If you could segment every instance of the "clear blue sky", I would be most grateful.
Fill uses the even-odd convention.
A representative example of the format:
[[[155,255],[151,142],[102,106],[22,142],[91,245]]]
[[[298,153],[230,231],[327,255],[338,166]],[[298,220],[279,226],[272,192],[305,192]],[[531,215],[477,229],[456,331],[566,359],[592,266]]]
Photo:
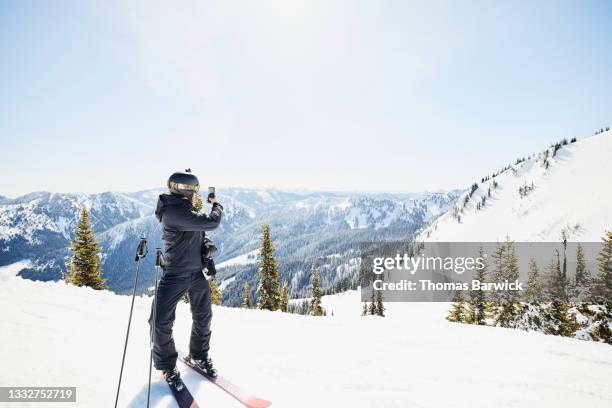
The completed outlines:
[[[0,195],[14,196],[35,190],[100,192],[110,190],[131,191],[160,186],[172,171],[191,166],[204,185],[278,187],[337,190],[412,191],[461,187],[511,161],[565,137],[585,137],[601,126],[612,125],[612,4],[608,1],[329,1],[127,1],[16,1],[0,1]]]

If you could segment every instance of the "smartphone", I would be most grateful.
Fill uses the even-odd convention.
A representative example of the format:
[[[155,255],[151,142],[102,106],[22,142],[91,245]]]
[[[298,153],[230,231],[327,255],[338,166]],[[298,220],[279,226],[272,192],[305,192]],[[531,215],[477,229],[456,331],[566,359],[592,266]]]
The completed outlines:
[[[208,201],[209,203],[211,198],[215,198],[215,187],[208,187],[207,203]]]

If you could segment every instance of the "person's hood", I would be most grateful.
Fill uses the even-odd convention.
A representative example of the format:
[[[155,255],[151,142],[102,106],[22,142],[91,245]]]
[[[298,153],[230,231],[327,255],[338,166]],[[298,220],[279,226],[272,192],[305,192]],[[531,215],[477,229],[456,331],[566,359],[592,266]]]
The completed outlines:
[[[170,194],[161,194],[159,196],[155,213],[156,218],[161,222],[163,214],[168,207],[189,204],[185,198]]]

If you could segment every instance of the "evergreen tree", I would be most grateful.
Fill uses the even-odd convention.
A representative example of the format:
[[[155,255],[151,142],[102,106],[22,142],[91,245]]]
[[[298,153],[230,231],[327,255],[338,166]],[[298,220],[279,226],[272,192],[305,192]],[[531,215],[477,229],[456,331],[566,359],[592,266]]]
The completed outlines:
[[[523,295],[524,304],[522,305],[521,312],[522,316],[519,322],[519,327],[528,330],[534,329],[538,330],[542,328],[542,316],[546,314],[545,309],[541,302],[544,302],[544,286],[539,267],[534,259],[532,257],[529,264],[528,280]]]
[[[214,277],[210,277],[209,282],[211,290],[211,300],[212,304],[217,305],[221,305],[222,301],[222,292],[219,287]]]
[[[105,278],[103,278],[103,274],[99,252],[101,248],[97,242],[90,221],[89,212],[84,206],[81,210],[80,218],[74,232],[75,236],[70,245],[72,256],[66,265],[68,269],[68,273],[66,277],[66,281],[71,284],[78,286],[87,286],[97,290],[108,289]]]
[[[310,302],[307,300],[302,300],[298,302],[289,303],[288,306],[288,312],[290,313],[297,314],[306,315],[310,314]]]
[[[321,293],[319,279],[319,275],[315,265],[313,265],[311,271],[312,300],[311,303],[311,315],[316,316],[322,316],[325,314],[323,309],[321,305]]]
[[[586,269],[584,252],[582,246],[578,243],[576,251],[576,275],[575,273],[576,285],[579,287],[588,287],[590,283],[590,272]]]
[[[286,281],[281,288],[280,311],[287,312],[288,308],[289,298],[289,291],[288,284]]]
[[[560,255],[558,251],[556,251],[556,256],[551,263],[548,268],[548,277],[546,290],[549,299],[554,302],[561,302],[566,300],[565,285],[563,282],[563,278],[561,268]]]
[[[520,295],[518,291],[504,290],[500,295],[500,312],[496,323],[503,327],[514,327],[519,317]],[[503,254],[501,260],[501,272],[498,278],[498,282],[505,282],[503,281],[513,282],[519,279],[518,259],[515,252],[514,243],[508,236],[504,245]]]
[[[260,261],[259,269],[260,281],[257,289],[258,297],[258,308],[274,311],[279,309],[280,305],[280,285],[277,261],[274,256],[274,248],[270,233],[270,228],[268,224],[263,224],[262,229],[261,246],[259,251]]]
[[[252,307],[252,301],[251,296],[250,289],[249,285],[247,281],[244,282],[243,293],[243,298],[242,307],[244,308],[251,309]]]
[[[368,313],[368,306],[367,302],[363,302],[362,316],[366,316]]]
[[[492,254],[492,263],[491,282],[503,282],[504,276],[504,259],[506,246],[498,242]],[[500,294],[496,291],[491,291],[490,296],[491,302],[497,307],[500,301]]]
[[[608,309],[612,308],[612,231],[610,229],[602,239],[603,246],[599,253],[597,260],[598,262],[598,273],[594,279],[591,291],[592,295],[592,299],[595,304],[606,305]]]
[[[465,319],[467,323],[481,325],[485,325],[486,293],[482,290],[477,290],[471,289],[469,293],[468,310]],[[479,257],[482,261],[482,267],[478,266],[476,267],[476,271],[473,279],[482,283],[486,282],[487,267],[486,260],[483,248],[480,246],[479,253]]]
[[[372,315],[376,315],[377,313],[376,300],[375,295],[375,291],[373,287],[372,286],[371,295],[369,309],[369,314]]]
[[[523,298],[526,303],[536,304],[542,301],[544,292],[543,284],[540,276],[540,272],[536,262],[533,258],[530,261],[529,268],[528,279],[525,292],[523,294]]]
[[[582,302],[586,300],[589,296],[589,291],[591,284],[591,277],[590,273],[586,268],[585,258],[584,253],[582,246],[578,243],[576,251],[576,262],[575,285],[575,290],[573,296]]]
[[[460,323],[465,321],[465,307],[462,293],[459,289],[455,294],[450,312],[446,319],[452,322],[460,322]]]
[[[603,244],[597,259],[598,263],[598,272],[593,282],[591,289],[591,293],[592,301],[598,305],[598,311],[595,317],[596,328],[592,334],[595,339],[612,344],[612,332],[611,328],[612,316],[612,229],[606,233],[606,235],[602,238]]]
[[[377,290],[376,293],[376,314],[379,316],[384,317],[385,315],[384,313],[386,309],[385,309],[383,301],[383,297],[382,290]]]
[[[546,327],[545,331],[549,334],[565,336],[570,336],[579,328],[575,316],[569,314],[570,306],[566,297],[564,280],[561,268],[560,253],[556,250],[556,257],[549,266],[549,276],[547,292],[551,301],[547,313],[544,315]]]

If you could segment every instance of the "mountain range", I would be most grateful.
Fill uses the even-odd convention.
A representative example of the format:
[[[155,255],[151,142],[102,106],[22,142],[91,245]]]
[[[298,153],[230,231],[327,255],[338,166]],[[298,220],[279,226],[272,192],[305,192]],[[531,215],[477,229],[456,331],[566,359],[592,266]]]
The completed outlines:
[[[390,194],[338,193],[334,192],[296,192],[273,189],[219,188],[216,193],[225,207],[222,225],[210,235],[220,249],[216,258],[224,292],[224,302],[231,305],[239,303],[243,283],[248,280],[255,289],[257,277],[256,255],[262,223],[270,224],[282,279],[289,282],[292,291],[299,291],[308,286],[310,266],[314,263],[319,266],[323,288],[330,287],[347,278],[354,279],[356,275],[356,249],[361,241],[383,238],[407,238],[451,207],[461,191]],[[17,198],[0,198],[0,266],[29,258],[31,266],[21,271],[21,276],[36,280],[56,280],[62,277],[69,254],[68,248],[80,208],[84,206],[89,209],[93,228],[102,247],[103,270],[111,290],[125,294],[133,287],[134,251],[141,236],[147,237],[150,252],[162,246],[160,227],[153,214],[157,199],[163,188],[132,193],[109,192],[98,194],[34,192]],[[153,256],[149,255],[144,261],[139,288],[141,292],[153,281]]]

